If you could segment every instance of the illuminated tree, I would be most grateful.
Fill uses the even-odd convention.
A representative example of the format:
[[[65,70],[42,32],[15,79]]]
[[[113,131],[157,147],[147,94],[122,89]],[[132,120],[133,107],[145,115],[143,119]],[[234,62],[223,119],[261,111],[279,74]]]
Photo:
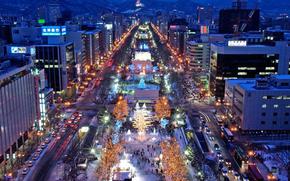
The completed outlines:
[[[112,140],[111,138],[107,140],[104,150],[102,154],[99,166],[97,169],[97,175],[100,181],[101,180],[110,180],[110,175],[112,167],[117,164],[119,160],[119,156],[123,149],[123,143],[121,142],[114,144],[113,145]]]
[[[117,120],[123,120],[128,114],[128,105],[127,100],[125,100],[121,95],[118,99],[118,100],[114,108],[113,113],[113,114]]]
[[[145,115],[143,111],[144,110],[137,110],[136,112],[135,110],[133,125],[134,128],[138,129],[139,134],[140,133],[144,133],[146,129],[147,128],[151,125],[151,121],[146,120]]]
[[[188,180],[187,177],[187,170],[183,157],[181,153],[180,148],[175,138],[173,138],[168,141],[164,141],[161,143],[162,157],[162,164],[164,172],[163,173],[166,178],[171,180],[172,181],[184,181]]]
[[[156,101],[155,108],[155,112],[158,119],[161,120],[163,118],[170,117],[171,115],[171,110],[168,99],[164,96],[160,98]]]

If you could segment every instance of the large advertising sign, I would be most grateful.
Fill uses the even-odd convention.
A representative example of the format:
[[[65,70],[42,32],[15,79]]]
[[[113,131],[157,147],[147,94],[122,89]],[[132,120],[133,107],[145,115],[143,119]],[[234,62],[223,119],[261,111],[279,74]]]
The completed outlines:
[[[12,46],[11,49],[11,53],[14,54],[25,54],[27,50],[27,48],[25,47],[20,47]]]
[[[66,26],[42,26],[42,36],[59,36],[66,35]]]

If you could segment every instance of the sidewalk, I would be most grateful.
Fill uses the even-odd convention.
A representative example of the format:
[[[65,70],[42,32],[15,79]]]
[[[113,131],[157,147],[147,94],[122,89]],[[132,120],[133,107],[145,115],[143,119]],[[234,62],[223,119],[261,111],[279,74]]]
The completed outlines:
[[[184,137],[185,135],[182,134],[182,130],[180,130],[184,128],[177,128],[179,129],[175,129],[174,132],[175,138],[176,138],[178,143],[179,143],[182,154],[184,154],[184,152],[186,148],[187,144],[186,146],[186,141]],[[190,163],[187,163],[188,173],[189,171],[190,180],[196,180],[197,171],[192,167]]]

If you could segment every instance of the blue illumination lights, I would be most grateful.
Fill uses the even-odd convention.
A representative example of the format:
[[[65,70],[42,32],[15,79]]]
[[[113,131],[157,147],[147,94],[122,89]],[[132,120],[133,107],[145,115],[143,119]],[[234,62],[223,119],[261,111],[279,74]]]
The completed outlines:
[[[163,118],[160,120],[160,124],[162,128],[166,128],[167,124],[168,126],[169,121],[167,119]]]
[[[42,26],[42,36],[59,36],[66,35],[66,26]]]

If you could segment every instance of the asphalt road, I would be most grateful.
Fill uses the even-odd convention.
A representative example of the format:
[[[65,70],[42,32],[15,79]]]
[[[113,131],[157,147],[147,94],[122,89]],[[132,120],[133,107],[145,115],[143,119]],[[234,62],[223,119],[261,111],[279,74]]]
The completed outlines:
[[[67,131],[63,134],[59,140],[55,138],[49,146],[45,153],[42,157],[38,158],[41,160],[38,160],[37,165],[35,165],[33,171],[28,172],[32,174],[30,174],[25,177],[24,181],[39,180],[46,180],[50,172],[59,160],[63,154],[75,131],[70,128],[67,128]]]

